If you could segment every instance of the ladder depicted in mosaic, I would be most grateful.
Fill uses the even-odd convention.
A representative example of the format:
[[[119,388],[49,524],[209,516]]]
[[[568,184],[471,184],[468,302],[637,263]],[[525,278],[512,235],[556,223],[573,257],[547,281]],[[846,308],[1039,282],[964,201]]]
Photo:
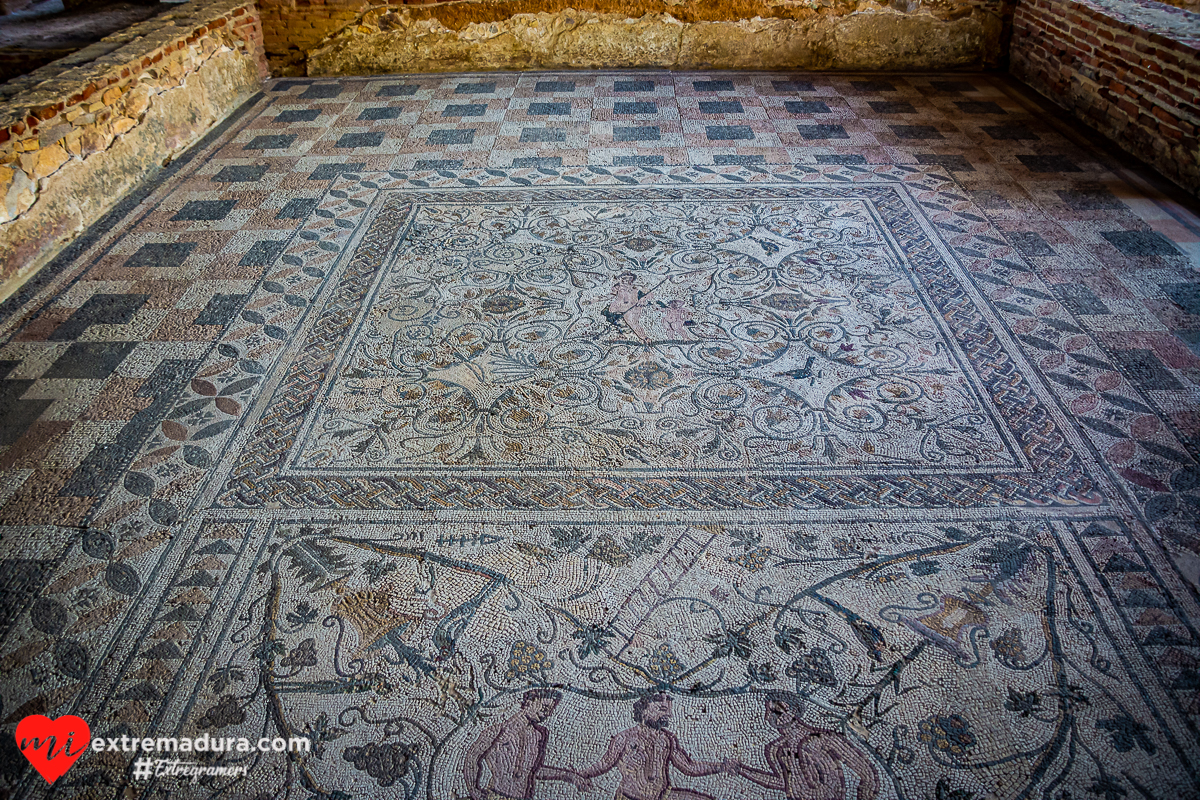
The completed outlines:
[[[624,642],[615,656],[620,657],[630,645],[644,622],[664,600],[670,597],[672,591],[691,570],[707,548],[725,528],[719,525],[687,526],[679,537],[632,590],[610,623],[610,627]]]

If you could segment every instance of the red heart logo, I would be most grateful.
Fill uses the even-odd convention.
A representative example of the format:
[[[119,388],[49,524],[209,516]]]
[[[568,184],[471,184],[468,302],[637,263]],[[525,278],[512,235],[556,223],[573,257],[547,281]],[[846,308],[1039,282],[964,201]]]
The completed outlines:
[[[42,715],[30,715],[21,720],[16,729],[16,741],[19,748],[29,761],[51,785],[67,771],[90,745],[90,726],[79,716],[65,715],[54,720]]]

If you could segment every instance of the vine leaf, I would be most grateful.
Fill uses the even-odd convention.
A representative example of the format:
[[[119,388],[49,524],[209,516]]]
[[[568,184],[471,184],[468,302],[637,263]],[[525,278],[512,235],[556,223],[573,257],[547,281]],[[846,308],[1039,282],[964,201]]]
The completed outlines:
[[[733,656],[748,660],[754,647],[745,631],[726,631],[722,633],[715,633],[705,636],[705,640],[716,645],[713,654],[713,658],[721,658]]]
[[[292,570],[304,583],[316,586],[327,584],[338,577],[346,568],[346,558],[332,546],[311,540],[304,540],[296,543],[283,552],[289,557]]]
[[[585,533],[582,528],[573,526],[568,528],[556,527],[550,528],[554,547],[565,552],[574,552],[578,550],[591,539],[590,534]]]
[[[301,601],[294,610],[286,613],[285,618],[291,624],[296,626],[313,622],[320,613],[307,602]]]
[[[572,638],[579,640],[578,655],[582,659],[593,653],[599,653],[603,651],[614,634],[604,626],[591,624],[572,632]]]
[[[938,780],[935,789],[935,800],[974,800],[975,795],[971,792],[965,789],[952,789],[947,779],[943,777]]]

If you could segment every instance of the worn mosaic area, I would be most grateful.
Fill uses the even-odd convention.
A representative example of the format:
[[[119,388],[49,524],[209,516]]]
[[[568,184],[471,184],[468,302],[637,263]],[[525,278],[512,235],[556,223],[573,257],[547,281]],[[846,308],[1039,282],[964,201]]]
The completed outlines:
[[[4,581],[0,698],[8,727],[30,713],[80,714],[98,735],[312,736],[309,755],[212,753],[211,763],[248,766],[246,777],[134,781],[129,754],[89,754],[50,791],[6,742],[0,786],[10,797],[403,798],[1066,798],[1190,797],[1200,777],[1200,645],[1190,564],[1197,506],[1194,218],[1035,117],[1009,84],[973,75],[969,79],[647,75],[457,76],[279,83],[41,289],[9,307],[0,492]],[[470,145],[486,118],[543,114],[596,117],[631,92],[648,118],[636,154],[602,123],[568,147],[549,124],[501,122],[491,150]],[[756,120],[725,153],[705,145],[739,126],[705,125],[655,144],[693,92],[706,97],[684,115],[747,115]],[[754,148],[809,126],[833,139],[782,153]],[[886,143],[880,118],[919,111],[926,126],[900,126],[915,144]],[[540,154],[503,151],[503,128]],[[837,126],[804,118],[837,111]]]

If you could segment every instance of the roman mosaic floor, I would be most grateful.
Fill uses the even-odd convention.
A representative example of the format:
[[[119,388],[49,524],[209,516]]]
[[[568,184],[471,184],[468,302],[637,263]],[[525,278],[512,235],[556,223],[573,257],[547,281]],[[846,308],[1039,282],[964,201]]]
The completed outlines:
[[[1005,77],[620,73],[403,76],[276,82],[141,195],[130,199],[4,308],[0,360],[1,796],[9,798],[465,798],[1058,800],[1196,797],[1200,770],[1200,556],[1200,221],[1149,179],[1082,139]],[[16,752],[12,730],[28,714],[80,715],[96,736],[312,737],[309,754],[207,752],[198,761],[246,768],[240,776],[134,778],[132,753],[89,752],[51,787]]]

